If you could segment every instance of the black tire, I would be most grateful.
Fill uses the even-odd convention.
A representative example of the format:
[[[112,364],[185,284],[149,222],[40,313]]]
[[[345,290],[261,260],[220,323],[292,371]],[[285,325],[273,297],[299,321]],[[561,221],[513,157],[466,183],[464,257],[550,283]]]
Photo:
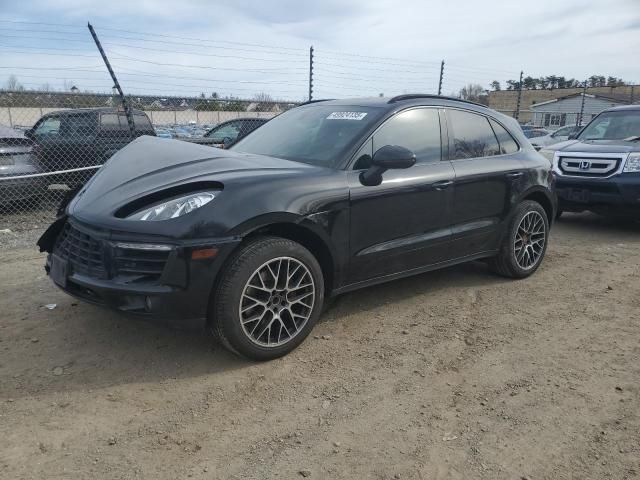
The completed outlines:
[[[271,360],[285,355],[296,348],[310,333],[322,312],[324,296],[324,282],[322,270],[316,258],[303,246],[293,241],[278,237],[261,237],[247,243],[229,259],[221,274],[221,279],[214,291],[209,311],[209,324],[214,337],[230,351],[247,358],[260,361]],[[313,279],[308,291],[313,291],[313,307],[303,313],[309,316],[292,337],[283,344],[267,346],[260,343],[263,337],[270,341],[271,329],[265,336],[257,339],[252,337],[253,332],[248,332],[248,327],[242,327],[242,320],[241,303],[246,300],[245,289],[252,288],[250,284],[258,271],[264,271],[265,265],[283,258],[293,259],[280,261],[286,261],[287,269],[290,263],[299,262],[307,269],[302,271]],[[261,331],[266,322],[270,325],[274,323],[273,315],[267,306],[255,305],[263,315],[254,327]],[[268,297],[270,302],[273,296],[265,292],[258,292]],[[294,318],[289,314],[288,319],[295,322]],[[277,272],[275,284],[279,282]],[[283,298],[288,298],[286,292]],[[269,314],[272,319],[269,323]]]
[[[519,204],[516,208],[510,220],[502,242],[499,254],[490,260],[489,265],[492,270],[496,273],[503,276],[513,278],[526,278],[535,272],[539,267],[545,255],[548,242],[549,226],[549,220],[543,207],[538,202],[526,200]],[[532,217],[541,219],[544,230],[544,241],[540,253],[535,262],[525,268],[522,265],[523,260],[516,259],[516,239],[520,225],[524,218],[530,213]]]

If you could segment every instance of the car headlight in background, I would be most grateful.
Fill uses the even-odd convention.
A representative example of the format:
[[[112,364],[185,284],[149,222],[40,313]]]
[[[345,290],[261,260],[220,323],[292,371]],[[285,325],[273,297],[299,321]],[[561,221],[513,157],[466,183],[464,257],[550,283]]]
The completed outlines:
[[[540,152],[539,153],[546,158],[549,162],[553,164],[555,152],[555,150],[543,149],[542,149],[538,151]]]
[[[634,153],[630,153],[627,158],[623,171],[623,172],[628,173],[640,173],[640,152],[636,152]]]
[[[161,202],[149,207],[147,207],[130,215],[126,218],[130,220],[149,221],[161,221],[176,218],[189,213],[209,203],[216,197],[219,192],[214,191],[212,192],[201,192],[193,193]]]

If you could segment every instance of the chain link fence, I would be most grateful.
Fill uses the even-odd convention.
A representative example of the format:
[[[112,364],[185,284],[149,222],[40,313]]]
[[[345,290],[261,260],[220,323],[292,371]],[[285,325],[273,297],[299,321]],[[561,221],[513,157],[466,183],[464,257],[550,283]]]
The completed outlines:
[[[179,97],[134,97],[127,99],[132,108],[135,130],[132,135],[118,95],[114,95],[25,91],[0,91],[0,230],[8,234],[23,230],[41,230],[54,218],[60,202],[83,186],[104,162],[138,136],[149,135],[205,145],[214,148],[228,148],[252,131],[283,111],[296,105],[285,102]]]

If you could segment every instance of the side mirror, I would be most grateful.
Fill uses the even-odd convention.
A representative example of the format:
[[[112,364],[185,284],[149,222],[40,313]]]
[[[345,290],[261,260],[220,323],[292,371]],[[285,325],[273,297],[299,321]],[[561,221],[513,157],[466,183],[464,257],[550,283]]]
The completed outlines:
[[[366,186],[376,186],[382,184],[382,175],[386,170],[393,169],[405,169],[413,166],[416,162],[416,157],[414,153],[408,149],[397,145],[387,145],[377,150],[374,154],[371,161],[371,167],[360,174],[360,182]]]
[[[570,134],[569,133],[568,140],[573,140],[577,138],[579,132],[574,132]]]

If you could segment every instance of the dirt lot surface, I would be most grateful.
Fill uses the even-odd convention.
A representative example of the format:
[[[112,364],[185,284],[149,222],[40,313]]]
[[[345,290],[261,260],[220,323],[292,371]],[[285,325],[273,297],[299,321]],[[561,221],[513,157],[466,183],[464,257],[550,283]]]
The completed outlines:
[[[0,479],[107,479],[201,479],[342,478],[355,479],[628,479],[640,477],[640,226],[613,222],[586,215],[569,215],[556,225],[546,260],[538,273],[526,281],[510,281],[492,276],[480,262],[370,288],[341,297],[299,349],[284,359],[262,364],[246,362],[224,352],[204,336],[133,320],[78,302],[60,292],[44,277],[42,256],[29,248],[0,251]],[[42,307],[56,302],[54,310]]]

